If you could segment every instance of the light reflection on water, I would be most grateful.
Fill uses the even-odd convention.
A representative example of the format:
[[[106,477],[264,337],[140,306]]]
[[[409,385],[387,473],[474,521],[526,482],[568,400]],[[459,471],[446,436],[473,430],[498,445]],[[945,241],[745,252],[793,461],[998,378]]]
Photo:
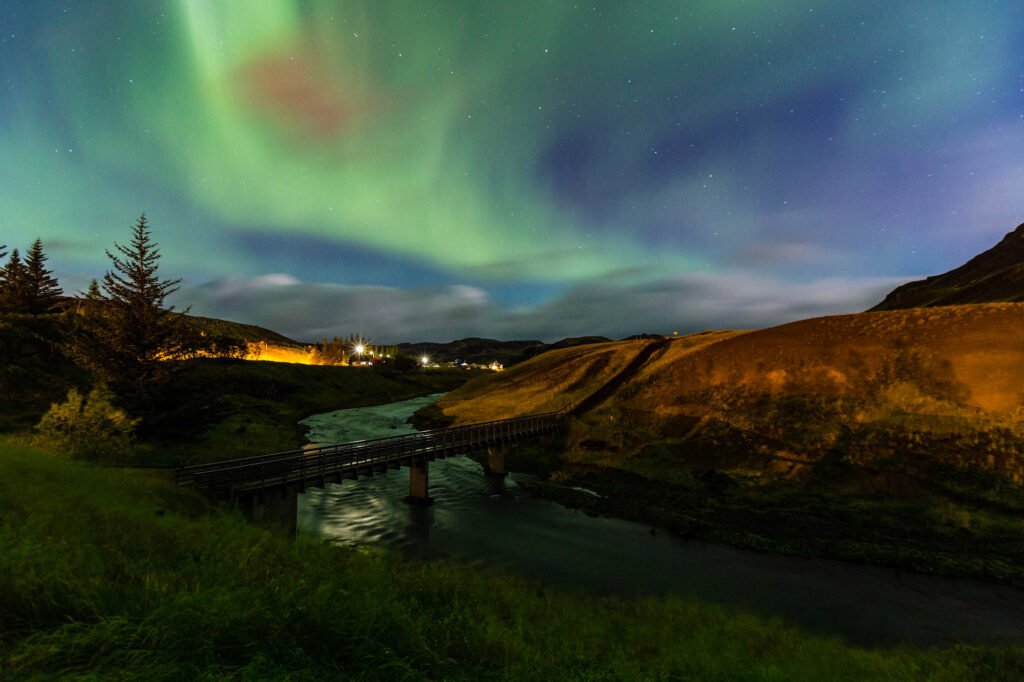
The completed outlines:
[[[592,517],[550,501],[529,496],[516,483],[529,477],[514,473],[506,478],[488,477],[477,463],[463,456],[430,463],[430,493],[436,503],[426,508],[407,505],[403,500],[409,489],[407,468],[309,491],[299,498],[299,529],[348,545],[375,545],[426,558],[453,557],[472,563],[501,567],[549,584],[603,594],[673,594],[726,604],[778,618],[816,631],[841,635],[860,644],[1024,641],[1024,591],[972,581],[923,576],[880,567],[758,553],[697,542],[686,542],[646,526],[613,518]],[[345,436],[347,422],[360,429],[368,423],[383,423],[389,434],[400,433],[392,421],[431,400],[418,400],[311,418],[323,436]],[[514,469],[514,451],[507,464]]]

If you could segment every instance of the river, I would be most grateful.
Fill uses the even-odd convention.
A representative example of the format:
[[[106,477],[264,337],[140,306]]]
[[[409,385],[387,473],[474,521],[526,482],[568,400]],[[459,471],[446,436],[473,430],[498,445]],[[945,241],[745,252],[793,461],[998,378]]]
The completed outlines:
[[[531,477],[515,473],[514,454],[506,464],[513,472],[505,479],[487,477],[478,463],[461,456],[430,463],[430,493],[436,504],[425,508],[405,504],[409,478],[406,468],[300,494],[298,529],[346,545],[374,545],[425,558],[454,558],[480,565],[495,566],[556,586],[599,594],[640,595],[673,595],[733,606],[737,609],[777,618],[810,631],[838,635],[855,644],[873,646],[906,643],[918,645],[1024,643],[1024,590],[977,581],[929,576],[877,566],[760,553],[694,541],[683,541],[662,530],[616,518],[595,517],[528,494],[516,484]],[[392,404],[325,413],[303,420],[314,443],[340,442],[414,432],[404,419],[439,396],[429,396]]]

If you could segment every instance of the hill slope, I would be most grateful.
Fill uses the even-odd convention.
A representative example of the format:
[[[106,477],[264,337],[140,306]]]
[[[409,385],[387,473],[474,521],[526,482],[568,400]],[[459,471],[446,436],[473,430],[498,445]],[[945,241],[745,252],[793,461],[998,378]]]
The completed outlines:
[[[630,363],[647,343],[636,341],[620,341],[577,346],[549,351],[503,372],[478,377],[443,397],[437,404],[446,416],[455,418],[455,424],[472,423],[507,417],[560,410],[573,405],[590,395]]]
[[[942,461],[996,471],[1012,480],[1024,480],[1015,435],[1024,389],[1024,303],[996,303],[854,314],[809,319],[758,331],[705,333],[674,340],[659,350],[597,407],[578,418],[569,447],[578,449],[581,442],[608,444],[609,462],[641,451],[653,444],[711,434],[730,443],[738,456],[715,466],[763,472],[778,470],[779,458],[809,463],[823,458],[842,438],[885,441],[884,447],[853,446],[865,460],[917,448]],[[471,383],[445,397],[438,405],[459,423],[543,411],[566,399],[575,406],[600,389],[614,374],[613,368],[599,376],[588,369],[611,351],[619,369],[629,362],[621,342],[546,354],[482,383]],[[575,372],[585,378],[570,392],[564,374]],[[785,465],[784,472],[801,468]],[[600,451],[586,457],[599,459]]]
[[[884,300],[870,310],[874,311],[960,304],[1005,301],[1024,301],[1024,223],[1003,238],[997,245],[973,258],[963,265],[946,273],[902,285],[888,294]]]
[[[994,303],[852,314],[804,320],[764,330],[708,332],[660,343],[651,340],[575,348],[570,356],[552,352],[446,395],[437,405],[459,423],[556,409],[565,398],[576,408],[562,439],[549,444],[547,454],[524,446],[510,453],[508,467],[530,466],[548,479],[520,483],[529,490],[595,513],[621,515],[668,529],[685,536],[756,549],[884,563],[932,572],[979,576],[1024,585],[1024,562],[1017,543],[1024,537],[1024,409],[1024,303]],[[616,362],[599,373],[590,369],[610,353]],[[645,348],[650,356],[636,368],[629,365]]]

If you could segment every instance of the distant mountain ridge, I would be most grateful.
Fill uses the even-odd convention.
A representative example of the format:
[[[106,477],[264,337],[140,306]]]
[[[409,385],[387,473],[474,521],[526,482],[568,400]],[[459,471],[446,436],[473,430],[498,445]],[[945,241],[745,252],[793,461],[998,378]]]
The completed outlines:
[[[608,338],[597,336],[567,338],[551,344],[546,344],[538,340],[523,340],[503,341],[474,337],[465,338],[446,343],[426,342],[397,344],[400,350],[413,355],[426,354],[433,360],[439,362],[453,362],[457,360],[471,364],[489,364],[495,361],[507,366],[518,363],[550,350],[594,343],[607,342]]]
[[[876,311],[975,303],[1024,301],[1024,224],[1021,224],[990,249],[976,256],[963,265],[945,273],[902,285],[888,294],[883,301],[871,308],[868,312]]]

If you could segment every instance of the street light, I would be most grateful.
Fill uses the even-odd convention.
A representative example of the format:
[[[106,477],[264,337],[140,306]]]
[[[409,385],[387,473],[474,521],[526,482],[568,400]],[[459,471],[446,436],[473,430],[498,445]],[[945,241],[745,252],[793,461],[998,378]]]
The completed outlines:
[[[420,362],[423,367],[427,366],[429,362],[429,357],[426,355],[422,355],[420,358]]]

